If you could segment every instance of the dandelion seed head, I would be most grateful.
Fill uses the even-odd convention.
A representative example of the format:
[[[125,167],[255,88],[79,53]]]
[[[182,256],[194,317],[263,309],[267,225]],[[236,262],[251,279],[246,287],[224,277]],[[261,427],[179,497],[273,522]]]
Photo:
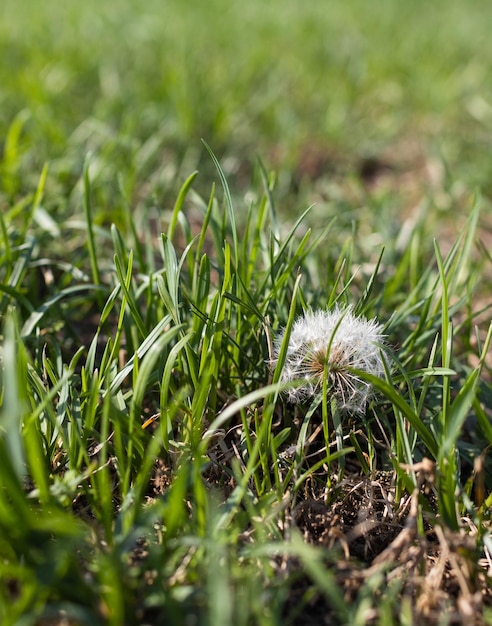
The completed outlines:
[[[369,383],[352,373],[351,369],[359,369],[379,377],[384,376],[384,366],[381,352],[384,348],[384,337],[381,326],[376,320],[354,315],[350,307],[344,309],[337,307],[330,311],[320,310],[305,313],[294,322],[290,336],[283,370],[280,381],[285,383],[302,380],[302,385],[287,390],[288,401],[299,403],[315,396],[322,391],[324,377],[327,376],[327,393],[336,398],[339,408],[349,412],[363,412],[372,390]],[[284,337],[283,332],[275,344],[274,364],[277,362]]]

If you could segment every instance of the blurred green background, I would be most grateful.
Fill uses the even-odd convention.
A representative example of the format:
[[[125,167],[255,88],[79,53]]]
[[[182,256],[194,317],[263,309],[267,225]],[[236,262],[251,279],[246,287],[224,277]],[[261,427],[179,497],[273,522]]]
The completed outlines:
[[[83,3],[66,0],[3,0],[0,7],[0,119],[2,205],[9,205],[22,191],[31,190],[45,161],[50,161],[50,175],[66,199],[79,177],[87,150],[98,156],[94,169],[109,188],[105,202],[109,209],[115,176],[119,174],[132,201],[171,188],[194,169],[212,166],[199,139],[206,139],[223,163],[236,189],[249,182],[250,165],[259,154],[268,166],[279,171],[285,198],[316,181],[355,177],[371,184],[381,174],[408,174],[423,191],[437,185],[449,195],[447,204],[459,203],[464,190],[479,186],[487,197],[491,192],[492,86],[491,3],[484,0],[351,1],[239,0],[87,0]]]

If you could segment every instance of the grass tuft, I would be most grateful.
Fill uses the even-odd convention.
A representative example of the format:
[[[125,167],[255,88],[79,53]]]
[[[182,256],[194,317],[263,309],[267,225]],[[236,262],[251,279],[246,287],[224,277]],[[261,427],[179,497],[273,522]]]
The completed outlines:
[[[489,8],[488,3],[363,1],[349,3],[249,2],[150,0],[66,3],[3,0],[0,10],[0,478],[0,623],[8,626],[177,624],[291,626],[491,623],[492,425],[490,175]],[[370,352],[360,350],[359,326],[372,328]],[[306,341],[305,319],[315,323]]]
[[[476,592],[487,575],[481,564],[489,553],[488,504],[492,481],[486,453],[492,442],[487,406],[490,383],[485,373],[492,329],[476,345],[476,365],[469,365],[471,342],[452,329],[472,329],[471,282],[478,284],[489,259],[476,256],[472,241],[478,218],[477,204],[456,243],[444,257],[438,242],[418,280],[408,290],[409,251],[377,251],[374,266],[365,276],[355,267],[357,247],[331,224],[313,239],[308,210],[283,234],[274,207],[275,188],[261,165],[260,188],[244,214],[235,205],[215,156],[225,198],[221,203],[213,188],[207,201],[192,190],[196,173],[186,179],[171,213],[167,232],[157,240],[135,223],[94,228],[86,194],[98,187],[84,168],[86,234],[91,242],[88,257],[65,269],[42,248],[43,224],[30,220],[19,242],[15,213],[2,218],[4,247],[1,400],[1,467],[0,512],[3,595],[0,607],[3,623],[43,620],[63,613],[82,623],[118,624],[167,619],[196,619],[204,623],[302,623],[314,602],[339,623],[362,623],[372,614],[383,624],[408,608],[413,593],[424,599],[426,591],[399,570],[401,559],[391,547],[400,543],[404,551],[420,545],[420,566],[429,578],[434,570],[424,555],[433,551],[427,530],[435,530],[440,550],[446,544],[452,572],[460,557],[450,543],[477,555],[458,597]],[[314,310],[349,303],[354,313],[379,317],[389,348],[378,373],[350,368],[345,375],[372,390],[358,411],[340,410],[325,361],[318,368],[318,395],[290,405],[284,392],[304,383],[284,374],[294,337],[294,320],[308,306]],[[31,296],[39,261],[59,276],[56,287],[44,273],[44,293]],[[323,242],[329,234],[340,251],[336,261],[327,263]],[[383,571],[395,573],[398,582],[375,595],[383,580]],[[363,500],[369,484],[385,497]],[[369,566],[367,577],[351,563],[355,557]],[[137,255],[130,246],[136,232],[141,238]],[[307,278],[315,271],[320,278],[317,288]],[[387,537],[378,548],[375,530]],[[424,224],[415,224],[419,236],[424,236]],[[26,297],[36,308],[22,306]],[[397,266],[385,265],[385,254]],[[334,331],[344,330],[342,317]],[[328,352],[339,344],[331,339]]]

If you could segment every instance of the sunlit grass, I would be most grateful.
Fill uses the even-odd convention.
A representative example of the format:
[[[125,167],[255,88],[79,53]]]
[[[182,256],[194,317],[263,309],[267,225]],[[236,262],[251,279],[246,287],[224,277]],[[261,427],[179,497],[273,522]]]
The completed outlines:
[[[0,9],[0,624],[16,626],[158,624],[253,625],[468,623],[472,614],[490,624],[491,512],[492,500],[490,180],[489,4],[481,2],[419,4],[273,1],[266,3],[93,0],[80,4],[4,0]],[[302,313],[341,310],[374,322],[381,345],[377,369],[345,367],[344,376],[371,390],[356,409],[344,410],[329,369],[332,340],[316,356],[313,394],[301,394],[305,382],[287,374],[289,340]]]
[[[234,2],[165,2],[88,1],[83,7],[67,4],[4,1],[0,14],[0,49],[3,61],[0,71],[0,134],[8,138],[3,167],[3,193],[14,193],[50,158],[60,175],[57,182],[69,193],[88,150],[99,154],[92,164],[106,181],[97,191],[115,221],[121,219],[121,204],[115,195],[115,174],[120,173],[127,197],[143,185],[159,195],[169,191],[177,169],[182,176],[211,164],[198,139],[213,140],[215,150],[230,157],[223,164],[227,174],[245,182],[241,167],[251,154],[273,155],[282,171],[284,184],[294,177],[289,193],[299,185],[299,158],[307,152],[327,169],[353,172],[368,158],[395,161],[397,167],[422,168],[422,158],[430,158],[433,177],[438,171],[455,198],[460,198],[461,184],[489,186],[490,106],[488,26],[489,4],[476,0],[471,6],[441,0],[428,6],[381,0],[369,7],[364,1],[324,3],[318,0],[305,6],[296,1],[242,4]]]
[[[369,602],[382,621],[385,610],[397,616],[396,596],[388,595],[381,606],[369,599],[370,579],[353,604],[347,604],[335,568],[340,551],[306,546],[299,538],[292,516],[309,492],[326,494],[332,506],[356,462],[361,477],[396,471],[394,511],[422,485],[421,460],[433,460],[432,497],[420,493],[414,520],[421,534],[429,523],[456,531],[470,518],[479,530],[474,539],[478,555],[489,544],[487,504],[492,483],[484,454],[492,443],[487,400],[491,385],[484,371],[491,333],[482,325],[479,343],[460,352],[455,335],[473,326],[473,294],[489,262],[474,246],[480,204],[478,200],[460,237],[444,258],[437,243],[416,283],[402,268],[417,262],[388,245],[372,274],[364,274],[357,246],[332,224],[316,235],[309,230],[309,211],[288,231],[282,233],[277,221],[273,178],[263,174],[247,208],[235,206],[219,163],[215,161],[223,189],[204,199],[193,193],[194,174],[184,184],[159,240],[151,231],[138,231],[130,213],[128,227],[93,227],[93,197],[97,183],[90,180],[90,161],[83,175],[85,226],[74,242],[74,258],[80,258],[77,246],[88,250],[78,267],[47,257],[52,236],[35,219],[35,209],[3,218],[1,445],[0,491],[2,623],[34,623],[42,616],[67,614],[81,623],[138,623],[143,619],[197,619],[209,624],[250,623],[279,624],[290,614],[289,595],[296,579],[306,577],[306,597],[319,594],[340,623],[361,623]],[[362,415],[348,419],[322,398],[300,409],[286,402],[280,377],[283,360],[281,346],[275,371],[271,367],[273,340],[308,306],[317,309],[338,301],[380,321],[392,353],[387,355],[386,379],[355,371],[377,390]],[[464,423],[472,418],[478,427],[471,442]],[[327,263],[326,240],[339,257]],[[484,460],[482,469],[468,465],[471,455]],[[425,235],[425,223],[419,223],[410,238]],[[155,490],[158,469],[166,486]],[[70,233],[71,224],[58,223],[60,233]],[[313,272],[319,274],[315,290],[308,279]],[[397,266],[384,264],[387,253]],[[283,572],[280,563],[296,563]]]

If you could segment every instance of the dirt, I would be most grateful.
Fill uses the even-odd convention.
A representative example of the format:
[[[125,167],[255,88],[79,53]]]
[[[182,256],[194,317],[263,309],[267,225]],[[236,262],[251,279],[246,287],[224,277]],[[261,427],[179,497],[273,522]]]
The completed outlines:
[[[334,475],[327,490],[326,481],[308,480],[295,497],[287,492],[286,498],[292,500],[279,524],[287,539],[294,532],[298,532],[306,543],[322,550],[326,572],[333,576],[347,606],[361,604],[360,594],[369,594],[363,622],[367,624],[377,624],[382,611],[392,611],[393,623],[399,623],[401,616],[397,611],[404,611],[409,623],[432,626],[440,624],[469,626],[485,624],[483,616],[485,607],[492,609],[492,556],[478,547],[482,544],[477,535],[478,531],[471,519],[463,516],[459,530],[451,531],[436,517],[435,464],[426,458],[419,463],[402,469],[416,473],[418,486],[413,493],[397,495],[396,474],[392,471],[380,471],[364,474],[356,462],[348,463],[345,475],[341,478]],[[285,555],[277,558],[278,577],[291,587],[284,609],[285,623],[294,626],[330,625],[340,623],[331,603],[318,589],[295,557]],[[211,452],[211,466],[206,476],[214,490],[220,489],[226,498],[234,487],[221,471],[234,455],[231,436],[223,435]],[[160,460],[156,465],[151,484],[154,497],[166,492],[170,482],[170,469]]]
[[[296,506],[293,512],[293,522],[308,543],[338,551],[340,557],[327,563],[327,568],[335,577],[347,605],[353,604],[359,593],[372,589],[372,596],[365,618],[365,624],[377,623],[380,616],[378,604],[384,602],[384,597],[396,593],[398,601],[392,603],[393,619],[398,624],[401,617],[393,612],[405,606],[412,623],[421,625],[448,624],[483,624],[484,607],[492,607],[491,575],[492,561],[489,554],[478,553],[476,538],[477,530],[470,519],[462,519],[462,528],[453,532],[428,517],[423,532],[418,529],[419,500],[433,481],[433,463],[426,461],[419,465],[421,480],[420,489],[402,499],[394,511],[394,487],[388,474],[377,475],[373,477],[352,476],[343,480],[337,500],[330,505],[319,499],[304,500]],[[306,605],[304,610],[292,623],[296,626],[310,626],[316,624],[337,624],[337,617],[323,596],[318,592]],[[311,583],[305,579],[293,589],[285,610],[286,616],[301,603]],[[425,498],[432,496],[430,490]]]

